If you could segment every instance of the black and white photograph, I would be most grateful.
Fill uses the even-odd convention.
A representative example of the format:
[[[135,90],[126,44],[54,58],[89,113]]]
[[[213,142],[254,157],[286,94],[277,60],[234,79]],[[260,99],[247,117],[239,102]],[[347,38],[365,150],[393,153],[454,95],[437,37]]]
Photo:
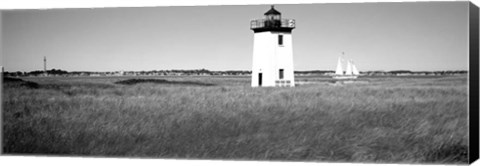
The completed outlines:
[[[478,4],[468,1],[380,2],[217,5],[27,9],[2,9],[0,14],[1,28],[1,155],[22,156],[98,157],[102,158],[243,161],[328,163],[409,164],[468,164],[478,159]]]

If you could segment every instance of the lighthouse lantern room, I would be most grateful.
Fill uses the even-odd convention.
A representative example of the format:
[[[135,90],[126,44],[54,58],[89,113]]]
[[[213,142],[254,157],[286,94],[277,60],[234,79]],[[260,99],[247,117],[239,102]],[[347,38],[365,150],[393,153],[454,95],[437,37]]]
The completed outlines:
[[[264,14],[264,18],[251,21],[250,27],[254,32],[253,61],[252,66],[251,87],[278,86],[289,86],[293,87],[295,85],[294,78],[293,58],[292,41],[292,37],[291,33],[295,26],[295,20],[291,19],[281,19],[281,13],[274,9],[273,4],[270,10]]]

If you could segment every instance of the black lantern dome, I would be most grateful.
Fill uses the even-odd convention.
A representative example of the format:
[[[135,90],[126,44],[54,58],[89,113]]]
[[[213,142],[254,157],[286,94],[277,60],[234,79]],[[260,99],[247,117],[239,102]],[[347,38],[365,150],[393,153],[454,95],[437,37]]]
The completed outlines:
[[[274,6],[272,5],[270,10],[265,13],[264,16],[265,14],[265,19],[272,20],[280,20],[281,18],[281,13],[274,9]]]
[[[264,14],[265,15],[281,15],[281,13],[274,9],[274,5],[271,5],[271,9]]]

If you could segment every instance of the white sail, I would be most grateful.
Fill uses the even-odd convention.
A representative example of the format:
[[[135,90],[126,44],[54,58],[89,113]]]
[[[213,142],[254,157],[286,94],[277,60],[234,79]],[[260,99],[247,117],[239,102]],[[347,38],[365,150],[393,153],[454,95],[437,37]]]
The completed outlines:
[[[352,71],[353,75],[359,75],[360,74],[354,63],[352,61],[351,67],[352,65]]]
[[[345,75],[352,75],[352,65],[350,61],[348,61],[347,64],[346,72]]]
[[[342,67],[341,58],[339,57],[336,70],[335,74],[338,75],[343,75],[343,71]]]
[[[360,74],[358,70],[355,65],[354,65],[352,60],[347,61],[347,66],[345,74],[343,72],[342,65],[342,61],[341,57],[339,57],[335,74],[332,78],[340,80],[348,80],[357,79]],[[343,51],[342,54],[343,55],[344,55]]]

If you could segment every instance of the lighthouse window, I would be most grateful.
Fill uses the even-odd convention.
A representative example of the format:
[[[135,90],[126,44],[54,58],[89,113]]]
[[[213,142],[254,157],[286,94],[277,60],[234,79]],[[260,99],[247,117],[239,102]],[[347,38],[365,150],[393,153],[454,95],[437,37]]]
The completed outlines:
[[[278,43],[281,47],[283,44],[283,35],[278,35]]]
[[[284,69],[279,69],[279,79],[283,79],[284,77]]]

